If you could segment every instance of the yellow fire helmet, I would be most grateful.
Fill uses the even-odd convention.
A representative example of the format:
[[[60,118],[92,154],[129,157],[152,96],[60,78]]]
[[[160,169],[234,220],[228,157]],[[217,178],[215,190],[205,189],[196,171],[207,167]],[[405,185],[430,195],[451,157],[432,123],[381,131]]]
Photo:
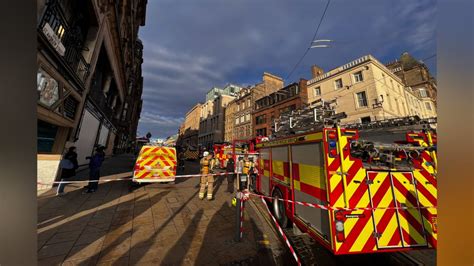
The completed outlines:
[[[237,199],[235,197],[233,198],[232,199],[232,206],[234,206],[235,207],[237,203]]]

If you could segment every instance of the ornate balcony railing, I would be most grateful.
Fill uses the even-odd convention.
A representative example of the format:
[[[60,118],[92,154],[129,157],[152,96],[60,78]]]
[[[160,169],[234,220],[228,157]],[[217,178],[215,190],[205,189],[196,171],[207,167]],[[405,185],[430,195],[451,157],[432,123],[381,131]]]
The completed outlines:
[[[38,27],[38,30],[50,45],[57,53],[63,64],[63,67],[83,86],[90,73],[90,65],[87,63],[82,54],[83,48],[83,40],[78,28],[70,26],[60,5],[55,2],[51,2],[46,8],[42,18]]]

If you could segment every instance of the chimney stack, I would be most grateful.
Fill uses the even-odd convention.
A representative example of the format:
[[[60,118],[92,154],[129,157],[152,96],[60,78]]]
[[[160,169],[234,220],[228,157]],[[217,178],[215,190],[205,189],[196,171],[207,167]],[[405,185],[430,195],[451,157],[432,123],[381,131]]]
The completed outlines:
[[[324,70],[320,67],[316,65],[314,65],[311,67],[312,77],[313,78],[314,78],[323,74],[324,74]]]

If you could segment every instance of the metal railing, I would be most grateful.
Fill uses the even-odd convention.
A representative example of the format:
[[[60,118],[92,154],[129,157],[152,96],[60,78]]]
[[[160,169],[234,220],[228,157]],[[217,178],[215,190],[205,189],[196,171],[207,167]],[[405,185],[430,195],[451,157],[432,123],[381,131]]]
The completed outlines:
[[[64,56],[55,49],[63,62],[64,66],[75,79],[83,86],[90,73],[90,66],[86,61],[82,55],[82,39],[79,33],[69,25],[62,9],[57,3],[53,2],[48,4],[41,20],[38,26],[38,29],[45,38],[48,39],[43,30],[47,24],[49,25],[54,33],[58,38],[65,49]]]

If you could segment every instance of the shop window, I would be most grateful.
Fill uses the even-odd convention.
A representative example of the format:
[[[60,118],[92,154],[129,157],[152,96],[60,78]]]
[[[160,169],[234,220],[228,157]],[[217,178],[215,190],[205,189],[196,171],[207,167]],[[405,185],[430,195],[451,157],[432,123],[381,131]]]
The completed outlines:
[[[49,123],[45,122],[41,120],[38,120],[37,129],[37,149],[38,153],[48,153],[52,152],[52,150],[58,129],[58,127]]]

